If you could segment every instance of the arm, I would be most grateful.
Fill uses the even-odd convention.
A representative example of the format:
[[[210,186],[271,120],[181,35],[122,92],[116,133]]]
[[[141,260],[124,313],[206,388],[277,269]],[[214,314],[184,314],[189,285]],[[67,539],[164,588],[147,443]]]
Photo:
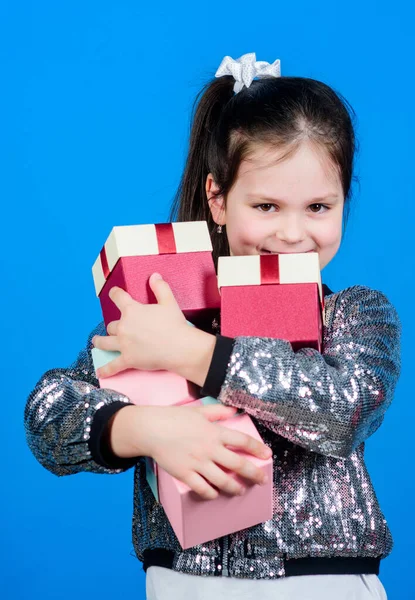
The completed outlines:
[[[100,389],[96,380],[90,351],[92,335],[106,332],[102,323],[89,336],[87,347],[81,352],[73,365],[66,369],[54,369],[45,373],[29,396],[25,409],[24,418],[27,442],[33,454],[44,467],[56,475],[67,475],[85,471],[100,473],[118,473],[134,465],[138,459],[130,458],[120,458],[114,455],[108,442],[108,425],[117,411],[130,404],[128,398],[110,390]]]
[[[272,431],[309,450],[330,456],[343,458],[349,456],[357,446],[377,430],[392,399],[400,371],[400,323],[396,311],[383,294],[362,286],[355,286],[328,298],[326,302],[326,324],[324,334],[324,355],[312,349],[303,349],[295,353],[288,342],[269,338],[240,337],[235,339],[220,389],[216,395],[224,404],[241,408],[259,420]],[[208,382],[213,380],[208,376],[202,393],[216,394]],[[229,342],[222,343],[220,347],[230,347]]]

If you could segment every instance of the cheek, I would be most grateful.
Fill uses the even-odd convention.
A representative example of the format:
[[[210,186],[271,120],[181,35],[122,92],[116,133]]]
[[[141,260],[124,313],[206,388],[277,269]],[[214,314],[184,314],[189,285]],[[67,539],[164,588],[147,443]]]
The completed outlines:
[[[340,244],[341,238],[341,229],[337,229],[335,230],[327,231],[322,232],[319,238],[319,245],[322,247],[333,247]]]
[[[260,236],[260,231],[257,224],[250,214],[246,211],[236,211],[233,213],[227,215],[227,232],[229,240],[241,244],[256,244]]]
[[[321,246],[335,246],[340,244],[342,236],[342,217],[336,216],[336,218],[333,218],[330,222],[322,223],[322,226],[319,231],[319,241]]]
[[[260,242],[263,238],[255,227],[249,222],[245,222],[238,224],[234,223],[231,229],[228,229],[227,233],[230,246],[234,248],[236,253],[241,254],[250,254],[254,248],[258,246]]]

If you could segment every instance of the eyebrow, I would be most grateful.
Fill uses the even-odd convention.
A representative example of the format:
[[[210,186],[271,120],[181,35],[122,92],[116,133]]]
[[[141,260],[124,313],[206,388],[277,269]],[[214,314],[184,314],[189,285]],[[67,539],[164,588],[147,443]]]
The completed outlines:
[[[248,194],[247,197],[249,199],[260,201],[267,203],[280,203],[284,204],[284,200],[275,198],[268,197],[264,195],[260,194]],[[336,194],[329,194],[325,196],[313,198],[307,201],[307,203],[320,203],[325,202],[332,201],[336,202],[340,197]]]

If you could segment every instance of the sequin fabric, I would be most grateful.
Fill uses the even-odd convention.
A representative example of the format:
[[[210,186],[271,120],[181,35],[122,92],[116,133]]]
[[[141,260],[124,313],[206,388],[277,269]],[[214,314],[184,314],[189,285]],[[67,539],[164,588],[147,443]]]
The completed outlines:
[[[362,286],[355,286],[325,298],[326,319],[323,355],[312,349],[304,349],[294,353],[287,342],[265,338],[237,338],[219,398],[225,403],[240,407],[252,416],[263,439],[273,450],[274,472],[274,514],[272,519],[262,524],[188,550],[182,550],[161,506],[156,502],[146,482],[144,459],[138,459],[134,475],[133,543],[137,557],[142,561],[144,549],[162,548],[174,551],[173,569],[186,573],[202,575],[227,575],[243,578],[284,578],[284,559],[307,557],[386,557],[392,549],[392,538],[366,468],[364,458],[364,441],[378,429],[391,402],[400,371],[400,322],[395,310],[383,294]],[[98,389],[90,354],[92,334],[106,334],[102,323],[91,335],[86,348],[70,368],[50,370],[42,377],[29,397],[25,408],[25,422],[28,445],[42,465],[59,476],[85,471],[100,473],[120,473],[122,469],[107,469],[92,460],[87,444],[93,415],[105,404],[128,399],[114,392]]]

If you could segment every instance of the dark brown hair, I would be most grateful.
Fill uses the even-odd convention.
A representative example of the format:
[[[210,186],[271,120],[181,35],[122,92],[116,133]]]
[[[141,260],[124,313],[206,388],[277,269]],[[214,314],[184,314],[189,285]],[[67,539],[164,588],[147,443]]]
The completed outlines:
[[[211,233],[215,263],[219,255],[229,255],[229,248],[226,235],[217,234],[207,201],[205,187],[207,175],[211,172],[215,182],[219,187],[218,195],[226,197],[235,182],[241,162],[258,143],[286,149],[285,157],[294,152],[302,141],[308,140],[325,150],[331,162],[340,176],[345,200],[345,222],[347,219],[353,173],[355,139],[352,119],[354,112],[346,100],[324,83],[307,78],[291,77],[269,77],[254,81],[235,95],[233,88],[235,81],[232,76],[225,76],[214,80],[205,86],[196,98],[193,110],[189,152],[184,172],[171,211],[170,220],[187,221],[206,220]]]

